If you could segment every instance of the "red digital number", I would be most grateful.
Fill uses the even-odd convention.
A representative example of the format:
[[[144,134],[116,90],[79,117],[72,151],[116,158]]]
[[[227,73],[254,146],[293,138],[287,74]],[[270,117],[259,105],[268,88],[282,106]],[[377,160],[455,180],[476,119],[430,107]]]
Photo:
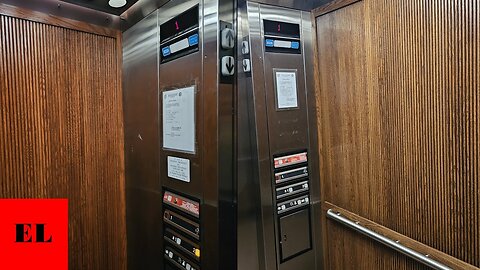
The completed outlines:
[[[178,30],[180,29],[178,23],[178,21],[175,21],[175,25],[177,31]]]

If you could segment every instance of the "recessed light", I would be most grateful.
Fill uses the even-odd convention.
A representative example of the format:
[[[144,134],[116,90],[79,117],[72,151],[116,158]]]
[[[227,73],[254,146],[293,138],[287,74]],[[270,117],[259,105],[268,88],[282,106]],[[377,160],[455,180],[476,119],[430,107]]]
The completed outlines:
[[[109,0],[109,4],[111,7],[118,8],[125,6],[127,2],[125,1],[127,0]]]

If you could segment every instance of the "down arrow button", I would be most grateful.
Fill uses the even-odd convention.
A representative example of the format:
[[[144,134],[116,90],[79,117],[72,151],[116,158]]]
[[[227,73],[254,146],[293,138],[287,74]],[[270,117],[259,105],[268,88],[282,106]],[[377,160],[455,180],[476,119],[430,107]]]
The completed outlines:
[[[223,76],[230,76],[234,74],[235,60],[232,56],[225,56],[223,57],[222,58],[222,64],[221,71]]]

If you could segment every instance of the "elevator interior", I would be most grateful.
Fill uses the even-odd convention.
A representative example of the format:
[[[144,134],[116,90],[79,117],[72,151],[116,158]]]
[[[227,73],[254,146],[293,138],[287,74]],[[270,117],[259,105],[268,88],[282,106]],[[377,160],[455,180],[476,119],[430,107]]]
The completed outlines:
[[[400,49],[393,56],[382,50],[384,43],[394,48],[390,26],[374,11],[401,6],[382,5],[383,1],[335,1],[323,8],[312,10],[319,1],[277,1],[171,0],[123,33],[124,95],[126,148],[128,262],[131,269],[206,270],[226,269],[277,270],[341,268],[347,266],[342,255],[350,253],[349,240],[357,241],[355,260],[370,265],[392,265],[400,261],[404,270],[414,264],[405,257],[436,269],[452,269],[446,265],[451,261],[463,266],[463,262],[419,241],[426,233],[414,238],[393,230],[397,225],[389,212],[398,211],[401,215],[422,210],[421,218],[411,213],[406,227],[419,225],[430,210],[421,208],[421,203],[412,199],[427,196],[415,169],[418,156],[413,144],[420,141],[405,141],[402,149],[385,138],[402,138],[402,116],[409,111],[389,99],[394,93],[385,88],[386,84],[396,85],[383,76],[400,76],[402,82],[413,82],[384,67],[404,63],[392,61],[408,56]],[[369,252],[376,255],[363,260],[361,249],[371,247],[364,235],[384,245]],[[413,162],[408,168],[399,163],[410,149]],[[405,200],[418,207],[414,210],[398,210]],[[406,89],[396,101],[420,91]],[[445,230],[460,235],[466,232],[445,226]],[[408,169],[412,178],[394,174]],[[435,193],[431,198],[432,205],[441,202]],[[391,261],[376,259],[377,252]],[[391,248],[401,253],[391,257]],[[410,100],[424,101],[426,95]],[[403,133],[418,132],[413,128]],[[402,41],[395,41],[410,50]],[[391,154],[397,159],[385,158]],[[377,208],[377,200],[383,204]]]
[[[314,221],[318,218],[319,192],[318,177],[315,127],[313,90],[312,67],[312,24],[309,13],[294,9],[250,2],[206,0],[175,0],[167,3],[124,33],[124,55],[127,183],[131,182],[131,188],[127,190],[127,205],[130,197],[131,207],[127,206],[128,233],[134,237],[149,236],[155,251],[147,251],[148,257],[137,262],[134,255],[129,263],[135,267],[174,269],[317,269],[321,265],[320,232]],[[141,209],[133,206],[145,198],[146,193],[150,193],[154,205]],[[144,226],[142,219],[153,219]]]
[[[479,270],[480,264],[480,44],[480,1],[317,0],[0,0],[0,198],[67,198],[69,202],[68,251],[69,269],[333,269],[452,269]]]

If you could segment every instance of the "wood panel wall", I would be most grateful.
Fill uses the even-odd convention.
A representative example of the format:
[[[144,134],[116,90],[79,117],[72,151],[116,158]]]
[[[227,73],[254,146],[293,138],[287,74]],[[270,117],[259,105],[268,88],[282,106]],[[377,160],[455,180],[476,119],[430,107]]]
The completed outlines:
[[[477,267],[480,267],[480,49],[480,1],[442,0],[405,1],[401,0],[364,0],[320,16],[316,16],[319,87],[317,93],[322,182],[325,204],[324,209],[331,205],[340,207]],[[425,269],[421,265],[331,221],[326,221],[327,269]]]
[[[84,32],[4,15],[0,16],[0,198],[69,198],[69,269],[126,269],[126,254],[122,101],[120,73],[120,37],[111,37]]]

